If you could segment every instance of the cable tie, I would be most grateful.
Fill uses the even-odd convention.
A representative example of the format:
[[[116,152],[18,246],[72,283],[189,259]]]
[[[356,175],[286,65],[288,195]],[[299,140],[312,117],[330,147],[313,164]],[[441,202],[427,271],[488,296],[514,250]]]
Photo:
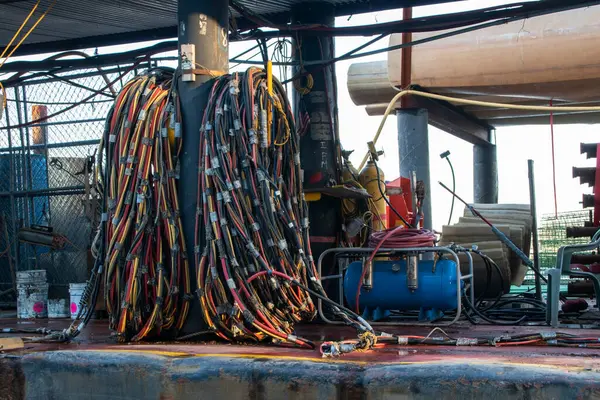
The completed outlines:
[[[205,294],[203,289],[201,288],[197,288],[195,292],[198,298],[200,298],[204,296],[204,294]]]
[[[148,278],[147,284],[150,286],[155,286],[156,284],[156,279],[154,278],[150,278],[149,280]]]
[[[131,191],[127,191],[125,194],[124,200],[124,204],[128,205],[131,204],[133,197],[133,192]]]
[[[554,340],[547,340],[546,343],[548,345],[557,345],[558,343],[558,341],[553,339]]]
[[[309,255],[308,258],[311,263],[315,262],[314,261],[314,257],[311,255]]]
[[[279,241],[278,244],[279,249],[283,251],[287,249],[288,247],[287,241],[284,239],[283,239]]]
[[[169,126],[172,128],[174,128],[175,120],[175,114],[171,114],[169,118]]]
[[[221,107],[216,107],[215,110],[215,114],[218,115],[222,115],[223,113],[223,108]]]
[[[250,136],[249,141],[249,143],[253,145],[258,143],[258,139],[257,136],[253,135],[255,136]]]
[[[213,175],[213,171],[212,168],[206,168],[204,171],[207,176],[211,176]]]
[[[221,192],[224,203],[228,203],[232,201],[231,195],[226,191],[222,191],[224,192]]]
[[[258,171],[257,169],[257,176],[258,182],[262,182],[262,181],[266,180],[266,176],[264,172],[263,171],[259,169]]]
[[[294,156],[294,161],[295,165],[300,165],[300,153],[295,153]]]
[[[232,278],[228,278],[227,281],[228,287],[232,290],[236,290],[237,288],[235,282]]]
[[[147,274],[149,270],[148,271],[148,266],[144,264],[142,264],[139,269],[140,273],[143,274]]]
[[[167,177],[170,178],[176,178],[179,176],[177,175],[175,170],[169,169],[171,170],[167,170]]]
[[[208,121],[205,125],[204,129],[206,130],[204,131],[209,131],[213,129],[211,128],[213,128],[211,123],[209,122]]]
[[[137,196],[136,200],[137,204],[143,203],[144,201],[145,195],[142,193],[138,193]]]
[[[124,127],[125,129],[129,129],[131,127],[132,123],[133,122],[128,119],[124,121]]]
[[[298,204],[298,200],[296,196],[293,196],[291,199],[293,204],[296,205]]]
[[[228,132],[229,134],[229,136],[235,136],[235,132],[233,128],[230,128]]]
[[[231,231],[231,233],[232,237],[236,237],[238,236],[238,232],[236,228],[232,228]]]
[[[274,247],[275,245],[274,241],[272,240],[274,239],[269,238],[267,241],[267,246],[270,247]]]
[[[241,128],[241,123],[240,119],[236,118],[233,122],[234,122],[234,129],[235,131],[239,131]]]
[[[288,222],[288,226],[290,229],[294,229],[294,224],[295,223],[291,222],[289,224]]]
[[[119,158],[119,164],[126,164],[127,162],[128,157],[127,156],[123,156]]]
[[[248,159],[244,159],[241,161],[241,165],[244,169],[245,168],[249,167],[249,163]]]
[[[132,174],[132,168],[126,168],[124,172],[124,175],[127,176],[131,176]]]
[[[474,338],[457,338],[456,342],[456,346],[474,346],[478,345],[478,339]]]
[[[274,194],[276,197],[280,197],[281,196],[281,192],[278,190],[277,189],[274,193]]]
[[[223,108],[224,111],[226,112],[230,110],[229,106],[227,105],[229,104],[225,104]]]
[[[166,127],[162,127],[164,128],[161,128],[161,135],[163,138],[167,138],[168,136],[168,129]]]
[[[260,229],[260,225],[256,222],[252,224],[251,227],[254,232],[258,232]]]
[[[253,202],[254,206],[259,207],[262,205],[261,201],[259,199],[255,198],[254,197]]]
[[[105,222],[108,221],[108,213],[105,212],[101,214],[101,222]]]
[[[223,201],[223,197],[222,192],[218,192],[217,191],[216,196],[217,201]]]
[[[230,262],[233,267],[239,267],[240,265],[237,260],[236,258],[232,258]]]
[[[138,120],[141,121],[145,119],[146,117],[146,110],[142,108],[139,113],[138,116]]]
[[[219,148],[222,153],[229,153],[230,149],[230,147],[227,143],[226,145],[220,145]]]
[[[114,199],[110,199],[110,197],[107,201],[107,205],[109,210],[114,210],[116,207],[116,200]]]
[[[397,344],[402,345],[408,345],[409,342],[409,338],[405,336],[398,336],[397,339]]]
[[[176,122],[174,128],[174,137],[177,138],[181,138],[182,134],[181,124],[180,122]]]
[[[221,167],[220,166],[220,165],[218,157],[213,157],[211,160],[211,165],[213,169]]]
[[[228,222],[226,218],[221,218],[220,220],[220,224],[221,226],[225,226],[229,223]]]
[[[242,186],[240,180],[235,180],[233,183],[233,187],[237,189],[241,189]]]
[[[118,216],[114,216],[116,217],[113,217],[112,222],[112,224],[116,226],[119,223],[120,219]]]
[[[298,249],[298,254],[300,255],[304,255],[304,250],[301,248]]]
[[[202,215],[203,210],[202,207],[197,207],[196,210],[196,215]]]
[[[210,269],[212,277],[214,278],[212,279],[217,279],[219,278],[217,268],[214,266],[213,265]]]
[[[134,164],[138,162],[138,161],[137,157],[133,155],[129,155],[127,158],[127,163],[129,163]]]
[[[540,332],[540,335],[543,340],[557,339],[557,333],[555,332]]]
[[[162,306],[164,302],[164,301],[163,297],[157,296],[155,300],[155,304],[159,306]]]
[[[302,221],[302,228],[306,229],[309,228],[309,218],[303,218]]]
[[[291,342],[296,342],[298,338],[297,337],[297,336],[290,334],[287,336],[287,340]]]
[[[255,319],[255,318],[250,311],[246,309],[246,310],[243,311],[242,314],[246,322],[251,325],[254,323]]]
[[[97,269],[97,273],[98,275],[102,274],[103,270],[103,264],[99,264],[98,268]]]
[[[178,294],[179,292],[179,287],[175,285],[172,285],[169,290],[169,294],[170,296],[174,296]]]
[[[228,191],[232,191],[234,188],[233,184],[228,180],[226,180],[226,187]]]
[[[153,138],[147,137],[143,137],[141,141],[142,143],[142,145],[151,146],[153,143]]]
[[[109,142],[112,143],[116,142],[116,135],[114,134],[110,134],[109,137]]]

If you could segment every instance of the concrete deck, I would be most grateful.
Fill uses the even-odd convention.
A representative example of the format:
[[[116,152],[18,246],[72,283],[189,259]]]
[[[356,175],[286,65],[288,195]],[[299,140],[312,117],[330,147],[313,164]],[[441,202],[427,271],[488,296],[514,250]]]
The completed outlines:
[[[196,399],[201,398],[222,399],[409,399],[504,399],[508,398],[527,399],[590,399],[600,397],[600,351],[596,349],[544,347],[502,347],[394,346],[363,353],[355,353],[336,359],[322,359],[317,351],[270,346],[231,345],[212,342],[202,343],[151,343],[118,345],[111,340],[104,321],[94,321],[75,344],[28,344],[25,349],[0,354],[0,399]],[[445,329],[448,334],[458,336],[497,336],[501,334],[546,331],[551,329],[536,327],[461,326]],[[298,333],[316,340],[353,337],[353,331],[346,328],[317,325],[306,325],[298,328]],[[69,324],[68,320],[26,321],[0,320],[0,327],[35,327],[43,325],[51,329],[60,329]],[[429,328],[402,328],[401,333],[427,335]],[[600,336],[600,330],[563,330],[581,335]]]

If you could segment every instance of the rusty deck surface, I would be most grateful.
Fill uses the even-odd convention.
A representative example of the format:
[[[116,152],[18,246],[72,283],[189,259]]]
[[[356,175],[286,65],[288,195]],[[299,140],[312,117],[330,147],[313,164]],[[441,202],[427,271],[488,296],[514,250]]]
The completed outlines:
[[[93,320],[74,344],[27,344],[23,350],[5,353],[0,360],[0,387],[4,378],[20,397],[4,397],[0,388],[0,398],[51,398],[60,394],[61,398],[197,398],[200,393],[214,398],[449,398],[600,398],[600,349],[534,346],[502,347],[407,346],[391,346],[361,353],[354,353],[335,359],[323,359],[317,351],[270,345],[234,345],[211,341],[197,342],[119,344],[111,337],[105,321]],[[474,326],[460,324],[443,330],[452,337],[491,337],[553,330],[547,327],[512,327],[481,325]],[[298,326],[297,333],[314,341],[348,339],[356,335],[351,328],[313,324]],[[68,326],[70,320],[44,320],[24,321],[13,319],[0,319],[0,328],[30,328],[44,327],[57,331]],[[431,329],[420,327],[387,328],[386,332],[426,336]],[[561,329],[558,331],[591,337],[600,337],[600,329]]]

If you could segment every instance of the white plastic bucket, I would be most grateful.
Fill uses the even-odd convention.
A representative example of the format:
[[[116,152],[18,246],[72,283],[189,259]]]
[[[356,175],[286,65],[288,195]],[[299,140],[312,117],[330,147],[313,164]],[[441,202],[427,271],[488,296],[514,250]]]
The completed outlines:
[[[19,271],[16,273],[17,287],[17,316],[22,319],[35,318],[46,318],[48,315],[48,285],[46,282],[46,270],[30,270],[28,271]]]
[[[48,318],[70,318],[70,313],[69,300],[67,299],[48,299]]]
[[[31,318],[46,318],[48,314],[47,304],[48,300],[48,283],[40,283],[38,284],[17,284],[17,291],[18,295],[17,304],[17,312],[18,318],[26,319]]]
[[[30,270],[26,271],[20,271],[16,272],[16,278],[17,284],[30,284],[45,283],[47,282],[46,275],[46,270]]]
[[[79,304],[83,293],[88,283],[71,283],[69,288],[70,298],[70,307],[71,319],[75,319],[79,311]]]

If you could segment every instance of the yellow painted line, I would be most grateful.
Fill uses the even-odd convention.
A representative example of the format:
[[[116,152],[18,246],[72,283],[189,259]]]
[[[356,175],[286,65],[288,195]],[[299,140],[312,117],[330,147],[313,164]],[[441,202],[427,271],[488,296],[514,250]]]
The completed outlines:
[[[443,363],[444,365],[457,364],[481,365],[486,366],[492,365],[539,368],[558,370],[564,370],[581,372],[590,367],[572,366],[560,366],[548,364],[521,363],[494,359],[487,361],[474,360],[470,359],[458,360],[448,360],[442,359],[426,361],[398,361],[380,362],[352,360],[341,358],[321,358],[275,355],[232,353],[195,353],[164,351],[151,349],[114,349],[100,349],[77,350],[75,351],[112,353],[127,353],[144,354],[169,357],[226,358],[251,359],[265,359],[277,361],[302,361],[322,363],[332,363],[362,365],[437,365]]]

